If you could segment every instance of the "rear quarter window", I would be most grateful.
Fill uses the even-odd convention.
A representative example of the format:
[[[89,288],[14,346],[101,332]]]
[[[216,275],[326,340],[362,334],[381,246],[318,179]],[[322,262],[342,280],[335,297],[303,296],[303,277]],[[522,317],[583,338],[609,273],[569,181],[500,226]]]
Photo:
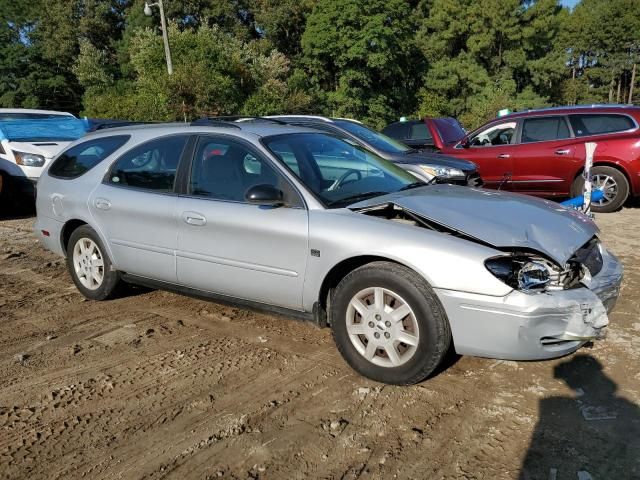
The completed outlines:
[[[570,120],[575,136],[579,137],[619,132],[629,130],[635,128],[636,126],[632,119],[625,115],[613,114],[577,114],[569,116]]]
[[[65,151],[54,161],[49,170],[49,175],[53,177],[67,179],[77,178],[91,169],[122,146],[129,140],[130,136],[126,135],[114,136],[104,137],[84,142],[73,147]]]

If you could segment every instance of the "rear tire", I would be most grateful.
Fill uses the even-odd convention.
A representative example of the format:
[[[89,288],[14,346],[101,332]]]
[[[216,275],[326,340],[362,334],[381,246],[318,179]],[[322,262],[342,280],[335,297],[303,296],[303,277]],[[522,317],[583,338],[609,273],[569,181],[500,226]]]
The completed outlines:
[[[603,201],[591,204],[591,210],[596,213],[609,213],[620,209],[627,199],[629,194],[629,184],[627,179],[623,173],[615,168],[607,166],[593,166],[591,172],[593,189],[598,188],[604,184],[606,197]],[[581,174],[574,181],[571,191],[573,197],[582,195],[584,186],[584,180]]]
[[[75,229],[70,237],[67,247],[67,267],[74,283],[82,295],[91,300],[105,300],[114,297],[119,291],[122,284],[119,273],[112,268],[112,264],[100,239],[94,230],[86,224]]]
[[[437,297],[424,278],[406,267],[389,262],[373,262],[357,269],[346,275],[336,288],[332,298],[331,321],[333,336],[339,351],[350,366],[360,374],[373,380],[389,384],[408,385],[420,382],[429,376],[443,360],[451,344],[451,332],[446,314]]]

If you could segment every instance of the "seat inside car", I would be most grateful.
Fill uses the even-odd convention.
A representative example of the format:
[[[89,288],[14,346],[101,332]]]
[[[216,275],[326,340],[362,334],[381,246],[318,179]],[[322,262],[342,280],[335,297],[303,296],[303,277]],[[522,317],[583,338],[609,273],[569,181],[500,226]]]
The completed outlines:
[[[240,172],[240,166],[242,159],[246,154],[245,150],[231,145],[223,155],[220,155],[218,150],[213,153],[208,153],[206,149],[203,152],[200,173],[196,170],[195,175],[193,193],[197,195],[211,196],[217,198],[238,201],[243,201],[244,186]]]

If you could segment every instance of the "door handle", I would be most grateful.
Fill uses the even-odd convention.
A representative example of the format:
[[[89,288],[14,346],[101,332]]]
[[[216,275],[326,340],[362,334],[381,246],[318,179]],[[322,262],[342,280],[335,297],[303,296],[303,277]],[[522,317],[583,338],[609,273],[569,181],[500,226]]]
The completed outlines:
[[[556,150],[555,153],[557,155],[566,155],[570,153],[570,149],[558,149],[560,150]]]
[[[510,158],[510,154],[504,153],[497,155],[497,158],[501,158],[503,159]]]
[[[96,198],[94,203],[96,207],[97,208],[103,210],[109,210],[111,207],[111,203],[109,200],[102,198]]]
[[[189,212],[183,212],[182,217],[183,221],[189,225],[198,226],[202,226],[206,225],[206,218],[202,215],[196,212],[187,211]]]

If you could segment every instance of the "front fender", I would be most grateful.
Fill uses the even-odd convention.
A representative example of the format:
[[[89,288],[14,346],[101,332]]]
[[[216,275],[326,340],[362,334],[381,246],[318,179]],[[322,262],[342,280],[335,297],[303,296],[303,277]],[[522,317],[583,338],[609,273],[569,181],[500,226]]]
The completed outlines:
[[[309,217],[309,248],[316,251],[316,255],[309,256],[303,294],[304,309],[310,311],[314,303],[319,300],[322,285],[329,272],[337,265],[351,258],[369,256],[386,259],[404,265],[422,275],[432,287],[449,289],[499,297],[508,294],[512,289],[492,275],[483,264],[487,258],[501,254],[497,250],[461,238],[420,227],[369,216],[345,209],[335,210],[311,210]]]

